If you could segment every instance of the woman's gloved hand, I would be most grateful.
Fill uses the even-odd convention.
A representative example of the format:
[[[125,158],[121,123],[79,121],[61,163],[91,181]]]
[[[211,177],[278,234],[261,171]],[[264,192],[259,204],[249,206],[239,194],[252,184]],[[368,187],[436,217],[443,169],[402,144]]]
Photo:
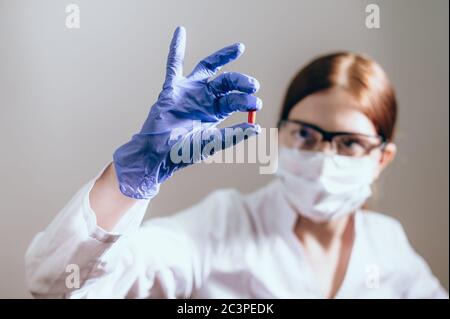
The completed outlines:
[[[259,126],[246,123],[242,123],[227,129],[237,128],[236,133],[231,139],[225,133],[225,129],[216,129],[215,126],[237,110],[245,112],[259,110],[262,106],[261,100],[253,95],[259,88],[257,79],[238,73],[224,73],[209,81],[224,65],[238,58],[244,52],[244,46],[239,43],[226,47],[200,61],[191,74],[185,77],[182,71],[184,57],[186,33],[184,27],[178,27],[175,31],[170,47],[167,63],[166,78],[161,92],[156,103],[152,106],[148,116],[140,132],[134,135],[130,141],[117,149],[114,154],[113,158],[121,192],[126,196],[139,199],[150,198],[157,194],[160,184],[168,178],[178,169],[199,161],[212,154],[219,149],[224,149],[260,132]],[[202,139],[204,135],[220,139],[219,146],[204,152],[205,145],[212,142],[210,138]],[[186,153],[181,156],[185,160],[179,161],[179,152],[172,150],[181,145],[187,146],[190,151],[186,160]],[[200,148],[200,157],[192,150]],[[194,144],[200,139],[199,145]]]

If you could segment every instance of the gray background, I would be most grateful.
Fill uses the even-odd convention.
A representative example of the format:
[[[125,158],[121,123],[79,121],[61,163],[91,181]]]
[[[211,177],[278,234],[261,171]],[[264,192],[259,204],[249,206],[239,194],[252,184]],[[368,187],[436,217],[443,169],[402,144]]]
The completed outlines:
[[[248,47],[245,55],[227,68],[255,75],[263,85],[260,94],[265,107],[256,118],[263,127],[274,126],[285,89],[290,79],[301,65],[319,54],[342,49],[368,53],[383,65],[396,87],[400,105],[397,142],[399,155],[377,186],[377,195],[373,202],[374,209],[398,218],[403,224],[413,245],[426,259],[443,284],[448,289],[449,257],[449,90],[448,0],[363,1],[359,0],[261,1],[230,0],[226,1],[124,1],[46,1],[0,0],[0,215],[0,297],[29,297],[24,280],[24,253],[33,236],[45,227],[76,191],[108,162],[114,149],[139,129],[162,84],[168,44],[175,25],[185,25],[188,33],[186,70],[190,70],[200,58],[228,44],[241,40]],[[217,164],[191,167],[182,171],[164,185],[159,196],[152,201],[149,214],[153,216],[172,213],[196,202],[214,189],[233,186],[246,193],[261,186],[271,177],[258,175],[258,166]],[[365,6],[371,2],[379,4],[381,9],[381,29],[371,31],[365,27]],[[65,28],[65,6],[72,2],[79,4],[81,11],[81,28],[73,31]],[[237,114],[229,122],[243,121],[244,116]]]

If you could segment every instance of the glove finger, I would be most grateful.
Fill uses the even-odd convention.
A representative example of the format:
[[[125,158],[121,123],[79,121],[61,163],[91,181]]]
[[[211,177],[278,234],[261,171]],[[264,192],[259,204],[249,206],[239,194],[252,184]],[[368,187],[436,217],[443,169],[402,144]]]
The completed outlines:
[[[238,58],[245,50],[245,46],[241,43],[237,43],[226,47],[214,53],[200,61],[188,77],[189,79],[194,80],[203,80],[207,79],[212,76],[221,69],[221,67]]]
[[[259,134],[261,131],[261,127],[257,124],[252,124],[246,122],[237,124],[230,127],[222,128],[221,130],[223,138],[222,143],[223,149],[233,146],[247,139],[252,136]]]
[[[166,71],[166,79],[164,85],[164,89],[172,84],[174,79],[182,76],[185,51],[186,41],[186,31],[184,27],[178,26],[175,31],[171,42],[168,56],[167,60]]]
[[[257,111],[262,108],[262,100],[259,98],[253,95],[242,93],[230,93],[218,99],[218,108],[217,113],[220,117],[224,117],[228,116],[232,113],[238,111],[242,112]]]
[[[207,84],[216,95],[222,95],[232,91],[240,91],[246,93],[254,93],[258,91],[260,86],[259,82],[254,78],[250,76],[241,73],[233,72],[227,72],[221,74]]]
[[[219,151],[223,150],[251,137],[260,133],[261,129],[258,124],[254,125],[249,123],[241,123],[233,126],[219,129],[214,126],[206,129],[193,132],[181,139],[175,144],[172,147],[169,155],[171,159],[167,161],[174,167],[172,168],[170,176],[174,171],[201,161]],[[163,176],[161,180],[165,178]]]
[[[212,128],[210,132],[205,131],[201,134],[211,137],[208,139],[204,139],[201,146],[202,153],[201,160],[211,156],[217,152],[225,149],[235,145],[247,139],[252,136],[259,134],[261,132],[261,128],[257,123],[256,125],[245,122],[228,127],[219,129],[217,128]]]

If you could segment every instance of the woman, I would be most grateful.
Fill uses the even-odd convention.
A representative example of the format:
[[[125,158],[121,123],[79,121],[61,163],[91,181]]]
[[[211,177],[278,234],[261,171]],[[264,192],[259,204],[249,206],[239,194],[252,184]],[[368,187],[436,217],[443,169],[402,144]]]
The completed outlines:
[[[350,53],[338,53],[316,59],[299,72],[288,89],[279,120],[280,145],[278,179],[252,194],[244,195],[232,189],[216,191],[198,204],[171,217],[155,218],[140,225],[150,199],[157,195],[160,185],[177,170],[199,160],[191,156],[188,161],[175,162],[171,151],[178,145],[194,146],[195,135],[207,132],[233,112],[260,110],[261,102],[254,95],[259,86],[257,80],[239,73],[224,73],[213,80],[209,80],[222,66],[238,57],[244,49],[240,43],[223,49],[201,61],[188,77],[182,75],[185,40],[184,28],[176,28],[169,53],[166,80],[158,100],[153,106],[140,132],[114,153],[114,162],[78,192],[45,231],[36,236],[27,253],[27,276],[31,292],[37,297],[220,298],[448,298],[447,293],[432,274],[425,262],[411,247],[400,224],[392,218],[361,209],[370,195],[370,185],[396,155],[393,140],[397,109],[394,92],[383,70],[370,58]],[[236,126],[246,132],[229,141],[219,134],[221,149],[259,132],[258,126],[244,123]],[[200,127],[191,123],[201,120]],[[209,150],[202,158],[215,152]]]

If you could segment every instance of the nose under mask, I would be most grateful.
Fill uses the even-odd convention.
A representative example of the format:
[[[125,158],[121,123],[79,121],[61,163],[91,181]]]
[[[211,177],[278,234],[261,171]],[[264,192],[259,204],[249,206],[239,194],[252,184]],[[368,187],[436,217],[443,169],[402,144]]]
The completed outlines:
[[[351,213],[360,208],[371,195],[371,185],[376,177],[377,161],[370,157],[356,158],[339,155],[328,155],[322,152],[303,151],[298,149],[280,148],[279,153],[277,174],[282,183],[283,193],[290,204],[303,216],[315,222],[323,222],[332,220]]]

